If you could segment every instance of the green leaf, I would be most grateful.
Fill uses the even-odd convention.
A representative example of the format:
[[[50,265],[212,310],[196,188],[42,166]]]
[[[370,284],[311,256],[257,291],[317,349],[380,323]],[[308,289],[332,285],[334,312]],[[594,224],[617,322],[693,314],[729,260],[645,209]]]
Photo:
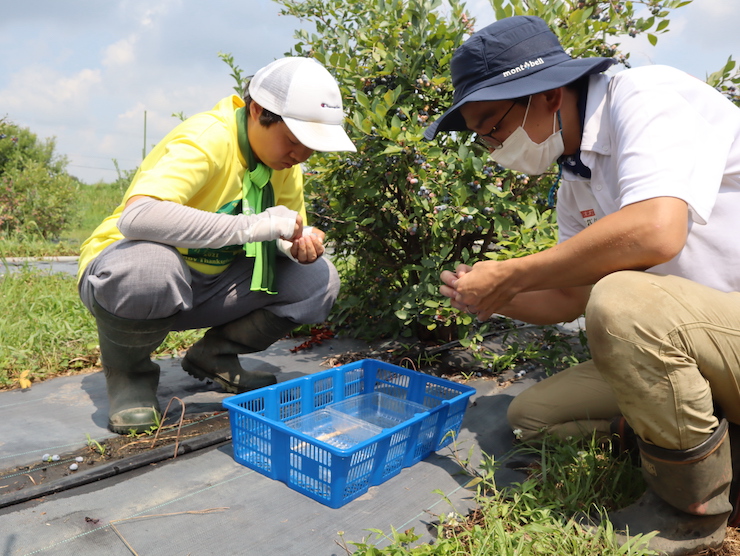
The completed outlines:
[[[370,102],[368,97],[361,91],[357,91],[355,94],[355,99],[360,106],[368,111],[370,108]]]
[[[525,211],[520,211],[519,214],[523,221],[523,225],[528,228],[532,228],[536,226],[539,220],[539,214],[533,207],[531,210]]]
[[[654,46],[656,45],[658,40],[656,35],[649,33],[648,33],[647,37],[652,46]]]

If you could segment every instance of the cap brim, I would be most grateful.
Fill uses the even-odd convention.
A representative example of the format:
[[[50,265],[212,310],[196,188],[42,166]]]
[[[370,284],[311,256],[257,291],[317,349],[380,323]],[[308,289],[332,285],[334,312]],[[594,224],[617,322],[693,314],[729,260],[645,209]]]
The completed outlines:
[[[611,58],[576,58],[537,71],[503,81],[499,74],[494,77],[481,83],[477,88],[457,102],[440,117],[428,127],[424,134],[425,139],[432,140],[439,131],[463,131],[468,129],[462,116],[459,111],[462,106],[470,102],[508,100],[519,98],[558,88],[573,82],[584,76],[605,71],[617,61]]]
[[[283,119],[290,130],[301,143],[312,150],[324,152],[341,151],[345,151],[356,152],[356,148],[346,133],[341,125],[336,125],[300,120],[287,117],[283,117]]]

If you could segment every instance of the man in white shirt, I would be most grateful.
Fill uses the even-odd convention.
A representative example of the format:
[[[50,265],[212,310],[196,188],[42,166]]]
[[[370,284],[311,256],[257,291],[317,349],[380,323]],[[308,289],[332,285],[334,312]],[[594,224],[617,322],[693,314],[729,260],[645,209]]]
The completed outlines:
[[[432,139],[438,132],[472,130],[501,166],[529,174],[542,174],[556,161],[564,171],[557,201],[559,245],[533,255],[502,261],[486,261],[443,272],[441,292],[450,298],[453,306],[485,320],[495,313],[538,324],[552,324],[572,320],[585,313],[592,360],[563,371],[520,394],[509,407],[509,420],[526,441],[535,441],[547,433],[562,436],[610,436],[613,422],[626,421],[635,431],[648,491],[636,504],[609,516],[617,531],[629,528],[630,534],[659,530],[650,547],[668,555],[722,545],[727,522],[736,523],[729,497],[732,472],[728,423],[740,423],[740,244],[733,239],[740,205],[740,111],[715,89],[675,69],[656,66],[623,71],[610,78],[602,74],[614,61],[601,58],[571,59],[541,18],[518,16],[498,21],[473,35],[452,57],[452,77],[455,88],[454,105],[427,130],[426,139]]]

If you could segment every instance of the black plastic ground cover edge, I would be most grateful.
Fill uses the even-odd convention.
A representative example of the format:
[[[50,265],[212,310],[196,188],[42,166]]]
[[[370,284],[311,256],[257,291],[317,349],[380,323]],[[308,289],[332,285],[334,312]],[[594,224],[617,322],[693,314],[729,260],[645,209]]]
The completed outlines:
[[[77,473],[51,483],[38,485],[9,494],[0,496],[0,509],[8,507],[111,477],[168,459],[174,459],[174,444],[170,444],[131,457],[106,464],[82,473]],[[177,456],[183,455],[221,443],[231,440],[231,428],[227,428],[204,434],[180,443],[177,452]]]

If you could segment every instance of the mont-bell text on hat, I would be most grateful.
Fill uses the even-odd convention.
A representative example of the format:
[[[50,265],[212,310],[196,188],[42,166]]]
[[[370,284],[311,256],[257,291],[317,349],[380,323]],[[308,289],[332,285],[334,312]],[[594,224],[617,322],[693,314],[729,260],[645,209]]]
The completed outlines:
[[[524,63],[515,68],[503,72],[502,75],[504,77],[509,77],[526,70],[537,66],[542,65],[546,62],[540,57],[535,60],[531,60]]]

